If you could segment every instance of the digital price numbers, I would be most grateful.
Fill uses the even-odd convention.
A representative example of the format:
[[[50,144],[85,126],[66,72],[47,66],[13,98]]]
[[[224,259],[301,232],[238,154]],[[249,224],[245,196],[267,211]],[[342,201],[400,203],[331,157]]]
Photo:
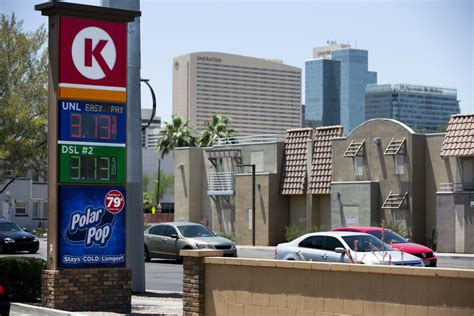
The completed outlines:
[[[125,154],[125,147],[95,146],[64,144],[59,144],[59,181],[63,183],[125,183],[125,166],[126,161]]]
[[[71,141],[113,143],[125,143],[126,135],[126,119],[125,106],[122,104],[114,104],[93,102],[71,101],[60,100],[59,105],[60,131],[59,140]]]

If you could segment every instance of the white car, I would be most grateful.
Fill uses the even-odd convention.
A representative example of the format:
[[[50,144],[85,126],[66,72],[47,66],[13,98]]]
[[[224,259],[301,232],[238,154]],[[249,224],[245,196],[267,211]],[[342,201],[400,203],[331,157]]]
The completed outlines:
[[[371,235],[364,233],[336,231],[337,232],[326,232],[310,233],[302,236],[288,243],[281,243],[276,247],[275,254],[275,259],[292,260],[299,260],[323,262],[338,262],[387,265],[424,266],[421,259],[412,255],[391,248],[379,239]]]

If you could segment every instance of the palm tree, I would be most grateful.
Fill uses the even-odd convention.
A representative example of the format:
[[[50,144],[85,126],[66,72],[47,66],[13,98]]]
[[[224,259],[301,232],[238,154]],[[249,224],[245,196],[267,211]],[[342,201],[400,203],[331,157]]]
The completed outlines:
[[[211,146],[215,144],[219,138],[231,137],[235,135],[235,130],[228,128],[230,121],[228,117],[222,115],[214,114],[211,119],[211,121],[204,121],[204,128],[201,133],[198,143],[199,147],[207,147]]]
[[[158,140],[157,149],[161,154],[161,158],[173,151],[175,148],[184,147],[189,147],[196,146],[196,139],[192,135],[192,128],[188,126],[188,121],[184,122],[182,117],[173,115],[170,123],[166,123],[163,129],[161,129],[158,136]]]

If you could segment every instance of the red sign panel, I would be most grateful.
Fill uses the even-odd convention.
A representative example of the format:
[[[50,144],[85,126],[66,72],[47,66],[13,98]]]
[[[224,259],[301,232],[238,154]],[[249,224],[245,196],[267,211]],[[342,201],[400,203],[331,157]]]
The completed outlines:
[[[106,87],[125,88],[127,83],[126,77],[127,63],[127,24],[125,23],[98,21],[92,20],[68,17],[61,17],[60,26],[60,41],[59,45],[60,53],[60,63],[59,83],[68,85],[68,87],[75,87],[75,85],[90,85]],[[93,89],[95,87],[84,87]]]

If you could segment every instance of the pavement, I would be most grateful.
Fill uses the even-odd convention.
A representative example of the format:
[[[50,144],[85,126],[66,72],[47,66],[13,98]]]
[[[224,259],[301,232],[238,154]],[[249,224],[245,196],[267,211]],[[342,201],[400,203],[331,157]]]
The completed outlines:
[[[180,316],[183,315],[182,293],[176,292],[154,291],[147,291],[144,293],[136,294],[132,295],[132,313],[126,315],[176,315]],[[92,315],[101,316],[123,315],[123,314],[108,312],[72,312],[46,308],[36,305],[17,303],[11,303],[10,316],[23,315],[67,316],[81,316]]]

